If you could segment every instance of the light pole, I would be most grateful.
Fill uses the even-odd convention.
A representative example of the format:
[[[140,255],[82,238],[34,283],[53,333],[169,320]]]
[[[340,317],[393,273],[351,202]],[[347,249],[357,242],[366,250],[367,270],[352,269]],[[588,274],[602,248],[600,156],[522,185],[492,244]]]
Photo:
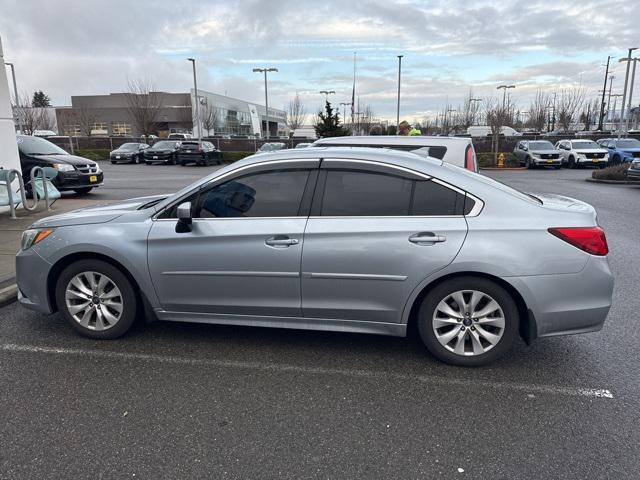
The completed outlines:
[[[396,134],[399,134],[399,126],[400,120],[399,122],[400,114],[400,105],[401,83],[401,71],[402,61],[403,55],[399,55],[397,56],[398,60],[398,80],[397,103],[397,113],[396,130]]]
[[[346,108],[347,106],[351,106],[353,104],[350,102],[341,102],[340,105],[343,106],[343,124],[347,123],[346,122]]]
[[[503,89],[503,97],[502,108],[504,111],[506,99],[506,95],[507,89],[515,88],[515,85],[501,85],[497,87],[497,90]]]
[[[201,141],[202,137],[202,132],[201,121],[199,111],[199,101],[197,85],[196,66],[196,60],[193,58],[188,58],[187,60],[192,63],[193,70],[194,86],[195,103],[196,123],[198,130],[198,141]]]
[[[610,117],[609,112],[611,108],[611,104],[610,101],[612,89],[612,84],[613,80],[615,77],[614,75],[610,75],[609,78],[609,85],[607,101],[607,117]]]
[[[604,84],[602,94],[601,106],[598,127],[598,131],[603,131],[603,125],[605,105],[605,99],[607,79],[608,75],[609,67],[611,56],[608,56],[607,60],[604,80]]]
[[[14,92],[14,98],[15,104],[17,107],[18,103],[18,93],[16,80],[14,64],[9,62],[4,62],[4,65],[10,66],[12,75],[13,86]]]
[[[265,97],[265,110],[266,114],[265,123],[265,134],[264,138],[268,140],[270,136],[269,127],[268,93],[267,80],[267,76],[268,72],[278,72],[278,68],[268,67],[262,68],[254,68],[253,71],[254,72],[264,73]]]
[[[476,102],[480,102],[483,100],[480,98],[470,98],[469,100],[470,108],[469,106],[472,116],[472,125],[475,124],[475,120],[476,114],[475,107]],[[471,108],[472,103],[474,106],[472,107]]]
[[[336,92],[332,90],[323,90],[318,92],[321,94],[324,94],[325,96],[325,101],[328,101],[328,96],[331,94],[335,94]]]
[[[627,61],[625,79],[623,92],[622,107],[621,112],[620,125],[618,131],[618,139],[621,135],[622,125],[625,118],[625,112],[626,98],[629,76],[630,67],[631,59],[632,52],[637,49],[637,47],[633,47],[628,49],[628,57],[619,60],[619,62]]]
[[[625,117],[625,132],[628,132],[629,128],[629,118],[631,115],[631,111],[632,99],[634,87],[636,66],[637,62],[640,60],[640,56],[632,59],[633,65],[630,84],[629,87],[629,96],[626,111],[627,113]]]

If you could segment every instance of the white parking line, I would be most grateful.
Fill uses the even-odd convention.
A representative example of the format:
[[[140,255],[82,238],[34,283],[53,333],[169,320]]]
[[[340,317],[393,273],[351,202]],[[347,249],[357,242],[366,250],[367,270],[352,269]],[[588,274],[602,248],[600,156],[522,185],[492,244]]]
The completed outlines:
[[[507,389],[525,392],[558,395],[613,399],[613,393],[607,389],[600,389],[529,384],[494,381],[450,378],[434,375],[405,374],[401,373],[353,369],[344,369],[301,366],[273,363],[265,363],[225,360],[201,359],[151,354],[119,352],[110,351],[36,346],[12,344],[0,344],[0,351],[58,355],[81,356],[99,359],[122,360],[130,360],[210,367],[236,368],[263,371],[290,372],[308,374],[340,375],[344,376],[365,378],[414,381],[430,385],[441,386],[480,387],[495,389]]]

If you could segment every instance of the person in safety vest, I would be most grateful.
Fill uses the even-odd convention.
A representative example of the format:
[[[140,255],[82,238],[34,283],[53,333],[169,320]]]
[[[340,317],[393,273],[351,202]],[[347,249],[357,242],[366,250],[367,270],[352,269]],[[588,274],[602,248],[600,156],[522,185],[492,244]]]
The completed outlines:
[[[409,136],[417,136],[422,135],[422,133],[420,129],[419,129],[415,126],[413,126],[409,132]]]

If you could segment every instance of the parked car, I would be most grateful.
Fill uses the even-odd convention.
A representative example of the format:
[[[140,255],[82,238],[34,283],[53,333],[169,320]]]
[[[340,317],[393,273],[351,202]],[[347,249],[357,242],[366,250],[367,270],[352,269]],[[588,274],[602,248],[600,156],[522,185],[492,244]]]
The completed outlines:
[[[307,148],[313,145],[311,144],[313,143],[308,143],[302,142],[304,143],[298,143],[295,147],[296,149]]]
[[[167,136],[168,139],[179,140],[188,140],[193,138],[192,134],[186,133],[172,133]]]
[[[556,143],[555,148],[561,152],[562,162],[570,168],[579,167],[589,165],[598,166],[602,168],[607,166],[609,159],[607,149],[602,148],[599,144],[594,141],[584,139],[582,140],[562,140]]]
[[[177,162],[177,152],[181,143],[180,141],[172,140],[160,140],[152,146],[144,151],[144,159],[146,164],[149,165],[155,163],[163,163],[173,165]]]
[[[110,152],[110,160],[112,164],[123,162],[124,163],[144,163],[144,151],[149,148],[149,145],[145,143],[139,143],[132,142],[128,143],[125,143],[116,149]]]
[[[640,181],[640,159],[634,159],[630,166],[630,167],[627,171],[627,178],[630,180],[636,180]]]
[[[52,137],[57,136],[57,133],[51,130],[35,130],[33,133],[34,136],[43,137]]]
[[[17,141],[24,183],[29,188],[30,174],[33,167],[51,167],[57,170],[57,174],[52,181],[53,185],[60,191],[67,191],[72,190],[79,194],[89,193],[94,188],[103,185],[104,175],[97,162],[78,156],[69,154],[64,150],[46,139],[39,137],[23,135],[17,135]]]
[[[609,154],[610,163],[615,165],[625,162],[631,162],[636,158],[640,158],[640,141],[632,138],[609,138],[597,140],[597,143],[608,150]]]
[[[561,168],[562,164],[561,152],[554,147],[552,143],[546,140],[524,140],[518,142],[513,151],[520,164],[529,168],[535,168],[541,166],[551,166],[557,169]]]
[[[412,152],[424,156],[428,156],[471,171],[478,172],[478,166],[474,147],[471,138],[465,137],[415,136],[346,136],[319,139],[312,144],[317,147],[340,146],[380,148]]]
[[[82,336],[107,340],[125,334],[141,311],[160,320],[358,332],[404,336],[414,323],[428,350],[439,359],[457,365],[480,365],[498,358],[509,349],[519,333],[528,343],[539,337],[601,330],[611,304],[613,285],[604,230],[597,226],[595,209],[582,201],[556,195],[524,194],[484,176],[414,154],[381,149],[315,148],[252,156],[225,167],[170,196],[140,198],[41,219],[25,232],[15,264],[20,303],[45,314],[58,311]]]
[[[272,142],[268,143],[265,143],[259,148],[257,153],[270,153],[285,149],[286,149],[286,145],[284,143],[278,142]]]
[[[203,165],[207,166],[213,163],[220,164],[222,161],[222,154],[211,142],[203,141],[183,141],[180,146],[177,153],[178,162],[183,166],[193,162],[197,165]]]
[[[492,131],[490,126],[482,125],[477,126],[471,126],[467,128],[467,134],[473,137],[486,137],[492,135]],[[500,136],[522,136],[523,134],[508,126],[501,127]]]

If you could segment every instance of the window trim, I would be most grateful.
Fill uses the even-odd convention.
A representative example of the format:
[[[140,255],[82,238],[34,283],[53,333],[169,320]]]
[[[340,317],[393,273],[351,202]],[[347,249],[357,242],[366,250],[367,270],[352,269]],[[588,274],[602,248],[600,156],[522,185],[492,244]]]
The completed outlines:
[[[320,166],[320,175],[317,182],[309,217],[311,219],[351,219],[374,218],[456,218],[475,217],[479,215],[484,207],[484,202],[476,196],[444,181],[430,175],[404,167],[387,163],[368,160],[352,159],[322,159]],[[384,173],[385,169],[397,170],[410,175],[431,181],[439,184],[469,198],[475,202],[474,206],[468,214],[454,215],[412,215],[372,216],[330,216],[320,215],[326,182],[326,172],[330,169],[340,168],[354,170],[361,170],[365,172],[373,172],[372,170],[361,167],[353,166],[349,166],[349,164],[357,164],[372,165],[380,168],[379,172],[372,173]],[[341,163],[346,165],[343,167],[337,167],[331,164],[339,164]]]
[[[301,165],[299,169],[309,169],[310,171],[302,198],[300,208],[303,206],[306,197],[310,188],[314,189],[317,184],[318,176],[313,176],[313,170],[317,171],[320,164],[320,159],[315,158],[311,159],[296,159],[276,160],[247,165],[237,168],[200,184],[191,190],[165,206],[151,217],[151,221],[168,221],[175,222],[177,218],[157,218],[164,212],[183,202],[188,197],[207,187],[222,183],[237,177],[259,172],[263,170],[272,170],[269,168],[264,168],[280,164],[285,164],[285,168],[295,169],[295,167],[288,165],[297,163],[310,165]],[[194,217],[193,221],[228,220],[236,219],[241,220],[272,219],[285,219],[306,218],[310,215],[295,215],[297,216],[271,217],[216,217],[206,218]],[[315,181],[314,185],[309,184]],[[255,172],[251,171],[255,168]]]

